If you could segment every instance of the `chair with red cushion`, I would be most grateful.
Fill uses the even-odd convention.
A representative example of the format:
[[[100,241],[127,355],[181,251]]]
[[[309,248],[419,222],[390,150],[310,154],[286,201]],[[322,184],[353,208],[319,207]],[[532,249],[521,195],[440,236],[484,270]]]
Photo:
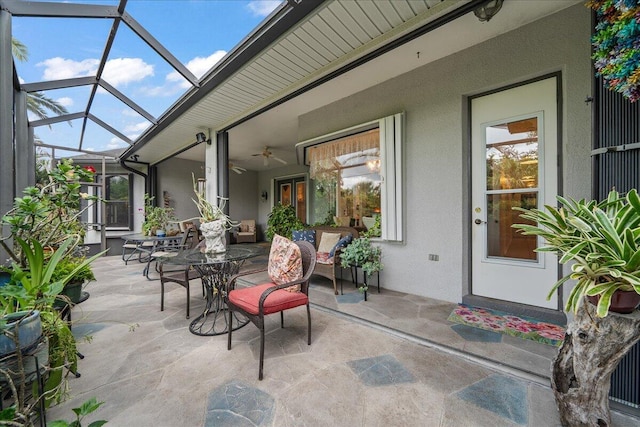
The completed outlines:
[[[230,325],[235,311],[243,314],[260,329],[260,346],[259,379],[260,381],[263,377],[264,343],[265,339],[264,316],[279,312],[281,316],[281,327],[284,327],[284,311],[293,308],[306,305],[308,324],[308,345],[311,345],[311,320],[308,295],[309,279],[314,269],[316,262],[316,254],[314,246],[305,241],[294,242],[299,248],[302,261],[302,278],[278,285],[272,282],[241,288],[235,289],[236,282],[239,277],[266,271],[267,269],[249,271],[238,274],[231,278],[228,284],[227,302]],[[232,334],[231,329],[228,334],[228,350],[231,350]],[[300,291],[293,291],[284,289],[300,284]]]

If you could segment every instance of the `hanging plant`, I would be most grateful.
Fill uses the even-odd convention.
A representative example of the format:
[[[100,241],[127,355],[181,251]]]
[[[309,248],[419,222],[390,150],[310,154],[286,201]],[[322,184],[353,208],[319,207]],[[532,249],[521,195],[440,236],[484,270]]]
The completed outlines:
[[[596,31],[592,38],[592,43],[594,50],[592,57],[596,71],[596,76],[601,76],[609,89],[620,93],[632,102],[637,101],[640,97],[640,3],[636,0],[591,0],[586,5],[595,11],[597,20]]]

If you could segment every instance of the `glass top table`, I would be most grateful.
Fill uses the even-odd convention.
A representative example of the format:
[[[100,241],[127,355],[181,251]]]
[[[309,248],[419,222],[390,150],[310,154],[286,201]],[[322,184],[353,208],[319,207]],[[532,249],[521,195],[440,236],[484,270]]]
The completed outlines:
[[[155,251],[157,247],[167,244],[174,244],[182,239],[183,235],[182,233],[170,236],[165,236],[147,235],[140,233],[130,234],[122,235],[121,239],[125,241],[124,244],[130,243],[135,244],[135,249],[126,257],[123,249],[123,260],[125,264],[138,252],[138,262],[147,262],[146,266],[143,270],[143,275],[149,279],[149,263],[151,259],[150,255]]]
[[[218,254],[210,254],[203,252],[205,248],[197,248],[180,251],[174,257],[158,257],[159,262],[169,265],[176,265],[191,266],[196,269],[202,278],[205,289],[206,303],[203,313],[190,322],[189,330],[194,334],[206,336],[226,334],[230,327],[235,331],[250,322],[247,318],[235,312],[230,326],[227,314],[226,297],[226,285],[230,277],[237,273],[245,260],[265,254],[265,249],[259,245],[231,245],[226,252]]]

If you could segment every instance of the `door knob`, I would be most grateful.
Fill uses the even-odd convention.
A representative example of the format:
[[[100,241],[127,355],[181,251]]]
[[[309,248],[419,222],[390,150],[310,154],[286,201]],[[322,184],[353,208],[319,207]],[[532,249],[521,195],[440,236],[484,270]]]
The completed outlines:
[[[484,222],[485,221],[483,221],[480,219],[475,219],[475,224],[480,225]]]

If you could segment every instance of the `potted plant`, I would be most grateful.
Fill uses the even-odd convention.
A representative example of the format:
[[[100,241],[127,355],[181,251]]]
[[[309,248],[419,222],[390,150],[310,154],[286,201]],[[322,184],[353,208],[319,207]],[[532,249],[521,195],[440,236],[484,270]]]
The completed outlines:
[[[20,330],[17,334],[7,327],[7,316],[25,313],[29,314],[38,313],[40,317],[42,334],[48,341],[48,351],[49,375],[45,384],[46,402],[60,401],[65,394],[66,388],[63,383],[65,376],[64,369],[68,368],[71,372],[76,372],[77,362],[76,342],[67,322],[60,318],[60,313],[54,306],[54,301],[71,278],[103,253],[98,254],[83,261],[64,276],[56,280],[52,279],[55,270],[70,246],[76,243],[72,236],[62,243],[49,257],[40,243],[35,240],[26,242],[17,237],[17,244],[21,246],[21,253],[25,256],[27,268],[23,269],[18,263],[14,262],[10,270],[11,278],[9,282],[0,288],[0,325],[5,325],[2,334],[12,339],[17,336],[16,348],[22,345],[22,336],[28,336]]]
[[[73,252],[76,246],[82,242],[85,234],[86,227],[80,220],[82,214],[92,206],[92,202],[99,201],[98,197],[89,195],[80,191],[83,182],[93,182],[93,172],[75,165],[72,160],[62,160],[48,175],[49,181],[42,186],[28,187],[23,190],[24,197],[17,197],[14,202],[13,208],[2,217],[2,224],[9,227],[10,233],[0,238],[0,244],[7,252],[13,261],[17,262],[21,267],[26,267],[26,259],[22,254],[18,239],[28,242],[34,240],[38,241],[43,247],[53,249],[58,248],[63,242],[73,238],[72,243],[66,247],[67,254]],[[87,205],[82,208],[81,200],[88,201]],[[9,247],[7,242],[13,238],[13,246]]]
[[[176,220],[173,208],[160,207],[152,205],[153,197],[151,197],[147,194],[145,194],[145,206],[144,211],[145,219],[142,225],[143,234],[151,236],[159,234],[166,233],[169,223]]]
[[[95,280],[95,276],[92,269],[91,265],[85,263],[86,258],[84,255],[76,254],[62,258],[55,268],[51,281],[56,281],[61,280],[70,275],[71,276],[58,297],[64,297],[57,299],[54,303],[55,308],[62,308],[66,304],[70,302],[74,304],[78,303],[81,297],[82,286],[86,283]]]
[[[597,297],[597,315],[601,317],[607,316],[613,300],[619,300],[614,295],[627,292],[632,301],[631,306],[621,308],[613,307],[613,311],[630,312],[640,303],[640,241],[634,231],[640,224],[640,200],[636,190],[631,190],[625,198],[615,191],[610,192],[607,199],[601,202],[558,198],[563,207],[558,208],[547,206],[547,212],[531,209],[513,208],[522,212],[521,218],[529,220],[534,224],[516,224],[512,227],[522,230],[522,234],[540,236],[545,240],[544,246],[537,249],[538,252],[549,251],[558,253],[562,264],[571,263],[571,271],[552,286],[547,299],[555,294],[558,288],[569,280],[576,280],[565,306],[566,311],[576,313],[586,296]]]
[[[527,223],[512,225],[524,234],[538,236],[545,240],[544,245],[536,250],[556,252],[562,264],[570,264],[570,272],[552,286],[549,296],[553,295],[560,286],[571,284],[572,288],[564,309],[574,314],[567,328],[565,338],[552,365],[552,385],[562,425],[610,425],[609,394],[611,375],[620,360],[640,338],[640,317],[613,313],[613,302],[618,294],[624,293],[637,298],[640,291],[640,197],[635,189],[622,196],[613,189],[602,202],[580,200],[558,197],[561,207],[546,206],[546,210],[513,208],[522,212],[521,216]],[[635,301],[625,311],[634,310],[639,301]],[[589,297],[597,297],[596,306],[588,301]]]
[[[374,273],[379,272],[383,266],[381,262],[381,248],[371,244],[370,238],[365,236],[355,239],[340,252],[341,265],[343,268],[360,267],[368,278]],[[368,287],[365,279],[365,283],[359,287],[360,291],[366,293]]]
[[[205,239],[206,249],[206,253],[222,253],[226,251],[226,232],[239,224],[231,220],[224,210],[227,199],[220,198],[220,205],[214,205],[207,200],[203,190],[199,192],[196,179],[192,173],[193,187],[196,198],[192,199],[196,205],[200,215],[198,218],[193,218],[190,220],[197,219],[200,221],[200,230]]]
[[[304,224],[297,216],[295,209],[292,205],[284,205],[277,203],[268,216],[267,223],[266,237],[270,242],[276,233],[291,240],[293,230],[304,229]]]

